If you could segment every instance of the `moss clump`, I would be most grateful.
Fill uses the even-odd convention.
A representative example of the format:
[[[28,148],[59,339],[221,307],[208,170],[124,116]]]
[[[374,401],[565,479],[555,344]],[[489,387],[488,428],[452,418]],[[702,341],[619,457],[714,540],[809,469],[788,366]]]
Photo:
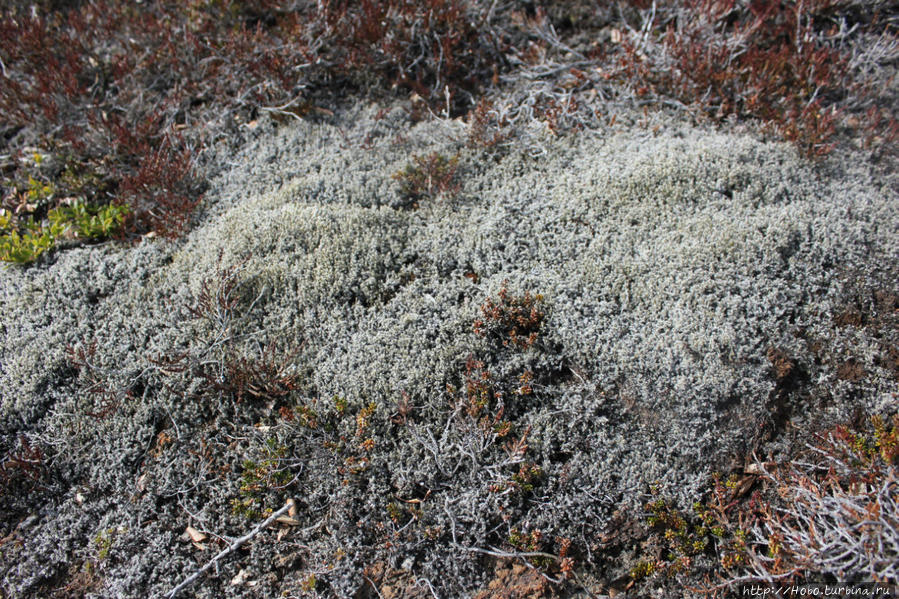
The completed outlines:
[[[243,461],[243,473],[239,490],[240,497],[232,499],[231,504],[233,513],[243,516],[251,520],[259,518],[263,514],[264,494],[271,488],[282,488],[288,484],[292,478],[293,474],[284,467],[284,460],[287,455],[287,447],[272,437],[266,441],[261,459],[257,460],[247,459]]]

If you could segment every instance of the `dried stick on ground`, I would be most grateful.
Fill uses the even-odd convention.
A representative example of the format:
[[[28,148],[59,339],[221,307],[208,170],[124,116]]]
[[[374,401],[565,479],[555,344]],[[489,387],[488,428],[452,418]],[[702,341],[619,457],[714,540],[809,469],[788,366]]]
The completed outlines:
[[[222,558],[235,551],[248,541],[254,537],[278,518],[288,512],[293,504],[293,501],[289,501],[281,508],[272,514],[264,521],[258,525],[249,533],[244,536],[237,539],[228,547],[219,553],[199,570],[190,576],[170,591],[165,595],[168,599],[172,599],[181,591],[193,584],[202,575]]]

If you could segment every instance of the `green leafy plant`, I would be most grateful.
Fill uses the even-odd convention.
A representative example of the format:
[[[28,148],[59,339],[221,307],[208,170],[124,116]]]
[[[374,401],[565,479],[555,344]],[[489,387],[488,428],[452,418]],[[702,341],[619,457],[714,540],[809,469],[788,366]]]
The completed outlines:
[[[336,395],[332,398],[333,406],[335,411],[339,416],[343,416],[346,412],[348,407],[348,401],[343,397]]]
[[[54,247],[59,239],[69,235],[84,241],[94,241],[108,237],[120,229],[129,210],[127,206],[121,205],[92,206],[77,200],[66,206],[60,206],[48,211],[46,223],[37,221],[30,214],[26,220],[16,218],[9,210],[0,209],[0,261],[23,264],[32,262]]]
[[[74,235],[79,239],[92,241],[107,238],[119,230],[129,212],[129,208],[124,205],[111,204],[104,206],[94,206],[79,200],[76,200],[67,206],[61,206],[49,211],[48,216],[50,223],[74,230]]]
[[[11,263],[26,264],[35,261],[39,256],[53,247],[55,239],[51,234],[43,231],[28,231],[20,235],[16,230],[0,237],[0,260]]]
[[[23,195],[24,199],[31,204],[39,204],[47,201],[53,196],[55,189],[53,184],[36,180],[33,176],[29,175],[28,180],[27,188]]]
[[[261,515],[264,502],[264,495],[268,490],[282,488],[291,482],[293,476],[290,471],[284,468],[284,460],[288,452],[287,447],[273,438],[266,440],[260,460],[247,459],[242,463],[243,471],[239,488],[239,497],[231,500],[232,511],[249,519],[256,519]]]
[[[46,226],[37,222],[31,217],[21,225],[21,231],[17,226],[14,218],[7,210],[0,210],[0,261],[21,264],[26,264],[34,261],[44,253],[53,248],[57,239],[63,235],[66,229],[66,225],[56,222],[52,222]]]

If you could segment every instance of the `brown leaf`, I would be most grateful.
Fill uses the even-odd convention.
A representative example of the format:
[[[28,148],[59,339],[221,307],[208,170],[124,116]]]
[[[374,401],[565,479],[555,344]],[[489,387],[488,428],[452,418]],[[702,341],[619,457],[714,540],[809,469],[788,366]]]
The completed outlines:
[[[195,544],[200,543],[206,539],[207,535],[199,531],[191,526],[187,526],[185,532]]]

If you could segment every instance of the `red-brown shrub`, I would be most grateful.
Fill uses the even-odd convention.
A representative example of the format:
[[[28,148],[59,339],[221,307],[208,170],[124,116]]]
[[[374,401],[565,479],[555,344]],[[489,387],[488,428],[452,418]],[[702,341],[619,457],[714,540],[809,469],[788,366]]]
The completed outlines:
[[[814,27],[815,20],[835,4],[830,0],[817,0],[810,2],[782,2],[778,0],[757,0],[745,5],[734,0],[682,0],[667,25],[661,44],[655,52],[626,41],[619,59],[622,71],[632,82],[638,96],[672,97],[688,105],[695,106],[714,118],[722,119],[732,115],[758,119],[774,128],[781,136],[797,144],[807,156],[818,156],[831,151],[836,118],[835,107],[852,82],[848,79],[847,59],[838,50],[824,43]]]
[[[536,343],[546,316],[543,296],[539,294],[532,296],[529,291],[520,296],[511,295],[505,285],[499,291],[497,299],[488,298],[481,308],[483,317],[474,321],[473,329],[479,335],[500,340],[503,346],[516,347],[520,349],[527,349]]]

